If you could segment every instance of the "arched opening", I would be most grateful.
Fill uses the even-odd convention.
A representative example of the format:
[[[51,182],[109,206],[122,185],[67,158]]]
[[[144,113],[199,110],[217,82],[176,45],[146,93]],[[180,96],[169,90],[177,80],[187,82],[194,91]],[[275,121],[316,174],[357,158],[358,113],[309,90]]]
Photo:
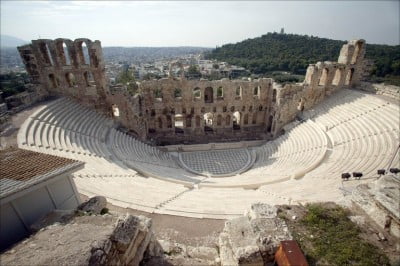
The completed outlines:
[[[247,112],[244,116],[243,120],[243,124],[246,125],[248,124],[248,115]]]
[[[58,87],[57,81],[54,75],[55,74],[49,74],[49,80],[51,88],[55,89],[56,88]]]
[[[113,117],[119,117],[120,115],[118,106],[115,104],[113,104],[112,107],[112,111]]]
[[[227,115],[225,121],[226,126],[230,126],[231,119],[230,115]]]
[[[186,127],[189,128],[192,126],[192,116],[188,115],[190,116],[186,116]]]
[[[182,134],[184,133],[183,126],[183,118],[182,114],[175,114],[174,119],[175,133],[178,134]]]
[[[172,120],[171,115],[167,115],[166,118],[166,124],[167,128],[172,128]]]
[[[205,87],[204,94],[204,99],[205,103],[213,103],[213,88],[211,87],[207,87],[206,89]]]
[[[40,43],[39,48],[40,51],[44,61],[46,65],[51,66],[55,65],[54,64],[53,57],[52,59],[51,53],[49,47],[47,43]]]
[[[319,85],[323,85],[326,86],[327,84],[328,78],[328,74],[329,72],[327,68],[324,68],[322,72],[321,76],[319,80]]]
[[[205,113],[203,117],[203,118],[205,121],[204,130],[207,131],[213,131],[212,127],[213,125],[213,117],[214,117],[212,113]]]
[[[254,113],[253,114],[252,119],[252,123],[253,125],[257,123],[257,112],[256,112]]]
[[[346,78],[346,80],[345,85],[351,85],[354,73],[354,68],[351,68],[348,72]]]
[[[84,77],[85,83],[87,87],[92,86],[96,85],[95,84],[95,83],[92,73],[90,71],[86,71],[85,73],[84,71]]]
[[[196,87],[197,88],[194,88],[193,92],[193,96],[194,100],[200,100],[201,98],[201,92],[200,88]]]
[[[154,97],[156,100],[161,102],[163,98],[163,96],[162,92],[160,88],[158,88],[154,90]]]
[[[63,41],[62,45],[62,49],[64,57],[64,65],[71,65],[71,59],[69,53],[69,51],[67,46]]]
[[[258,110],[261,111],[263,110],[263,106],[261,105],[260,104]]]
[[[160,117],[159,116],[157,120],[158,124],[158,128],[161,129],[163,128],[162,118]]]
[[[217,117],[217,126],[221,126],[222,124],[222,116],[219,114]]]
[[[273,89],[272,96],[272,103],[275,103],[276,101],[277,93],[276,89]]]
[[[196,125],[196,127],[200,127],[201,121],[201,119],[199,115],[197,115],[195,119]]]
[[[240,86],[236,88],[236,95],[235,93],[236,99],[240,99],[242,96],[242,87]]]
[[[222,88],[221,86],[217,88],[217,100],[222,100],[224,97],[224,91],[223,86]]]
[[[270,134],[271,132],[273,120],[273,115],[270,115],[268,119],[268,123],[267,130]]]
[[[83,64],[89,65],[90,64],[90,60],[88,48],[87,43],[83,41],[78,43],[78,56],[82,65]]]
[[[253,95],[255,98],[259,98],[260,94],[260,86],[255,86],[257,87],[254,87],[253,91]]]
[[[241,114],[237,111],[236,110],[233,114],[233,129],[235,130],[239,130],[240,128]]]
[[[355,50],[352,57],[351,64],[353,64],[357,63],[357,61],[361,53],[362,45],[363,45],[362,42],[358,41],[355,46]]]
[[[74,87],[76,84],[76,80],[74,74],[70,72],[69,72],[65,74],[66,81],[69,87]]]
[[[182,90],[179,88],[175,88],[174,91],[174,97],[176,100],[180,100],[182,97]]]
[[[334,79],[333,77],[332,84],[337,86],[338,85],[339,85],[341,78],[341,69],[336,69]]]

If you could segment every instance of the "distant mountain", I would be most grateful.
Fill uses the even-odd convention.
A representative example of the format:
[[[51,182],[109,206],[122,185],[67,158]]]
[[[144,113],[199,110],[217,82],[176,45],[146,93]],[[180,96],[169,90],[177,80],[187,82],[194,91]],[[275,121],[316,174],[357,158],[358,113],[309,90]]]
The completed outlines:
[[[29,43],[29,42],[18,38],[13,36],[7,35],[2,35],[4,34],[0,35],[1,45],[2,48],[7,47],[15,47]]]
[[[304,35],[271,33],[268,33],[257,38],[249,39],[233,44],[226,44],[213,50],[206,55],[206,58],[219,60],[244,67],[256,74],[264,74],[273,71],[288,71],[298,74],[305,74],[308,64],[312,64],[318,61],[337,61],[341,47],[345,42],[343,41]],[[400,45],[393,46],[387,45],[367,44],[366,49],[366,58],[373,60],[375,64],[371,74],[377,77],[395,76],[400,78]]]

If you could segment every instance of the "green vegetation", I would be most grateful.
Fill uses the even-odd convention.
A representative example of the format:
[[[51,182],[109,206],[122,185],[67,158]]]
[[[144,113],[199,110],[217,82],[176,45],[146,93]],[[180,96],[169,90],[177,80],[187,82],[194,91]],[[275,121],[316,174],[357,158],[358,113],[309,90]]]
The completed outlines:
[[[11,72],[7,74],[1,74],[0,77],[0,89],[3,93],[3,98],[6,98],[13,95],[26,91],[26,87],[25,85],[30,82],[29,81],[28,74],[24,73],[17,73]]]
[[[253,39],[248,39],[235,44],[227,44],[213,50],[205,55],[207,59],[215,59],[244,67],[249,70],[254,74],[265,74],[274,71],[287,71],[296,74],[304,75],[309,64],[313,64],[319,61],[337,61],[341,47],[346,42],[342,41],[304,35],[270,33]],[[373,60],[375,64],[371,74],[373,79],[381,80],[390,83],[399,79],[400,75],[400,45],[394,46],[385,45],[367,44],[366,51],[366,58]]]
[[[127,90],[131,96],[132,95],[136,94],[138,87],[135,80],[133,73],[128,69],[126,69],[121,72],[116,79],[116,83],[120,83],[127,86]]]
[[[188,70],[188,76],[191,78],[197,78],[201,77],[201,74],[196,65],[191,65]]]
[[[329,265],[390,265],[387,257],[376,247],[368,243],[360,237],[361,229],[348,219],[348,211],[338,206],[327,208],[319,204],[311,204],[307,206],[307,213],[300,222],[306,227],[308,237],[304,239],[299,238],[299,241],[304,251],[306,251],[309,262],[324,261]],[[311,247],[307,247],[305,241],[311,243]]]

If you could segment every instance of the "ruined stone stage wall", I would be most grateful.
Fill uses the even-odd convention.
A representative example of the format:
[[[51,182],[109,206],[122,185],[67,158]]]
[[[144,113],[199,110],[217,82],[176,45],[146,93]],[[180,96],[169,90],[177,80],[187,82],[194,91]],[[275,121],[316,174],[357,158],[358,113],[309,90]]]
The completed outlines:
[[[86,39],[77,39],[73,41],[66,39],[46,40],[33,40],[31,44],[17,47],[28,72],[35,83],[42,84],[40,93],[51,95],[60,95],[72,97],[84,104],[92,107],[109,116],[114,116],[119,123],[142,140],[148,140],[158,144],[200,143],[238,140],[271,139],[279,135],[285,125],[293,120],[300,112],[311,108],[333,92],[342,88],[357,86],[364,73],[365,40],[350,41],[342,47],[338,62],[319,62],[308,67],[305,79],[302,83],[288,84],[282,87],[274,83],[272,79],[266,78],[251,80],[231,80],[225,79],[214,81],[165,78],[158,80],[143,81],[139,86],[138,94],[132,95],[123,87],[110,87],[106,81],[104,61],[100,42]]]

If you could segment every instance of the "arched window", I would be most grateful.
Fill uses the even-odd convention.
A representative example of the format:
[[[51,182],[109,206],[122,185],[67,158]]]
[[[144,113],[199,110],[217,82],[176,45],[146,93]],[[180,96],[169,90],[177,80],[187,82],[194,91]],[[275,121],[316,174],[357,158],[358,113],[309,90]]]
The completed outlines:
[[[217,117],[217,125],[220,126],[222,125],[222,116],[219,114]]]
[[[43,59],[46,65],[51,66],[55,65],[54,64],[53,58],[52,58],[50,50],[48,44],[43,42],[39,44],[39,49],[41,53]]]
[[[362,48],[363,44],[362,42],[358,41],[357,43],[356,41],[355,49],[352,57],[351,64],[353,64],[357,63],[357,61],[361,53]]]
[[[119,117],[120,115],[118,106],[115,104],[113,104],[112,107],[112,111],[113,117]]]
[[[172,119],[170,115],[168,115],[167,114],[166,119],[167,128],[172,128]]]
[[[256,124],[257,122],[257,112],[255,112],[254,114],[253,112],[252,120],[252,124]]]
[[[192,116],[186,116],[186,127],[191,127],[192,121]]]
[[[89,51],[87,46],[86,42],[83,41],[78,43],[78,56],[80,60],[80,63],[83,64],[89,65],[90,63]]]
[[[321,76],[319,80],[319,85],[327,86],[325,85],[327,85],[328,77],[329,70],[326,68],[324,68],[322,72]]]
[[[346,80],[345,85],[351,85],[354,73],[354,68],[351,68],[348,72],[346,78]]]
[[[224,95],[224,91],[223,86],[222,88],[221,86],[217,88],[217,99],[223,99]]]
[[[236,98],[239,99],[242,97],[242,87],[240,86],[236,88]]]
[[[240,125],[241,115],[238,111],[235,111],[233,114],[233,128],[234,130],[238,130],[240,129]]]
[[[248,115],[247,112],[244,116],[243,120],[243,124],[246,125],[248,124]]]
[[[200,127],[200,122],[201,124],[200,118],[201,117],[197,115],[195,119],[196,121],[196,127]]]
[[[193,92],[193,96],[194,100],[198,100],[201,99],[201,92],[200,88],[196,87],[197,88],[194,88]]]
[[[207,87],[206,89],[205,87],[204,94],[204,99],[205,103],[213,103],[213,88],[211,87]]]
[[[341,69],[338,69],[335,71],[335,75],[332,82],[333,85],[339,85],[341,79],[342,73],[341,74]]]
[[[230,115],[227,115],[225,121],[226,126],[230,126],[230,123],[231,119]]]
[[[87,87],[92,86],[96,85],[95,84],[95,83],[92,73],[89,71],[85,71],[84,74],[84,79]]]
[[[260,86],[256,86],[255,88],[254,86],[253,93],[254,97],[259,98],[260,96]]]
[[[154,90],[154,98],[158,101],[162,101],[163,97],[163,95],[161,89],[158,88]]]
[[[181,99],[182,97],[182,90],[179,88],[175,88],[174,91],[174,95],[175,99]]]
[[[56,88],[58,87],[57,81],[54,75],[55,74],[49,74],[49,79],[51,88],[55,89]]]

